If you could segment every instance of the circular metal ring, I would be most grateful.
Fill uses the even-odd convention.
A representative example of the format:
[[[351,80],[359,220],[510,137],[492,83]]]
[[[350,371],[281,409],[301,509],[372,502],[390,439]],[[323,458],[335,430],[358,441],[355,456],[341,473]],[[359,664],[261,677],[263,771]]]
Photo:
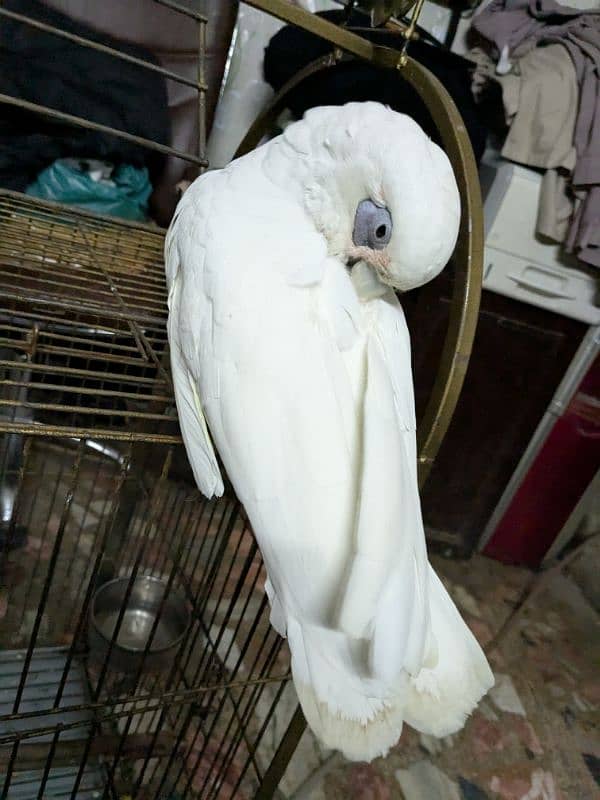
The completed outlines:
[[[400,79],[406,80],[417,92],[425,104],[440,135],[441,141],[453,167],[461,199],[461,218],[458,238],[453,256],[454,282],[449,323],[433,388],[418,430],[419,482],[423,485],[435,459],[456,407],[471,353],[480,303],[483,259],[483,216],[478,172],[471,145],[463,120],[451,97],[441,82],[424,67],[409,57],[399,63],[400,52],[388,48],[372,47],[372,63],[385,69],[393,69]],[[332,54],[310,63],[285,84],[255,121],[239,146],[235,158],[243,155],[256,147],[285,107],[290,92],[310,76],[337,65],[343,57],[341,51],[336,50]]]

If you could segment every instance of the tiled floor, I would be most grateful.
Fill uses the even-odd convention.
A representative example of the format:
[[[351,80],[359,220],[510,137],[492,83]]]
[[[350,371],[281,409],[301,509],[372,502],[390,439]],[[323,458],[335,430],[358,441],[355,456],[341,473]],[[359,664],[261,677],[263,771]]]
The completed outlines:
[[[288,800],[517,800],[592,800],[600,797],[600,655],[599,617],[574,578],[578,570],[550,574],[541,590],[531,598],[489,656],[496,676],[496,685],[459,734],[442,741],[420,735],[406,727],[398,746],[385,758],[369,764],[348,764],[337,755],[319,753],[311,734],[305,734],[280,790]],[[478,556],[467,562],[434,559],[435,564],[469,625],[484,646],[489,642],[514,609],[533,575],[527,570],[508,567]],[[580,557],[590,563],[590,549]]]
[[[442,742],[407,729],[389,756],[369,764],[346,764],[339,755],[322,752],[312,736],[306,733],[281,785],[277,800],[570,800],[600,799],[600,640],[598,633],[600,542],[597,536],[565,573],[552,572],[496,646],[490,644],[519,603],[533,576],[528,570],[507,567],[478,556],[468,562],[434,558],[435,566],[479,641],[490,649],[490,660],[496,676],[496,686],[472,716],[462,732]],[[55,541],[74,453],[39,447],[31,479],[36,488],[35,502],[22,503],[28,530],[27,545],[14,553],[4,566],[0,589],[0,646],[26,647]],[[55,579],[40,626],[38,645],[65,645],[72,639],[69,624],[82,593],[114,491],[115,472],[109,465],[100,470],[94,459],[88,459],[73,499]],[[225,666],[232,668],[240,656],[237,642],[228,648],[236,630],[241,643],[263,603],[263,578],[250,536],[234,527],[229,538],[223,581],[207,604],[212,626],[225,626],[223,642]],[[145,553],[144,565],[162,564],[164,541],[177,550],[178,538],[169,526],[161,525],[162,537],[156,537],[154,527],[133,520],[122,556],[124,565],[132,562],[141,543]],[[285,689],[256,756],[262,770],[268,766],[297,703],[291,682]],[[261,726],[277,696],[278,685],[265,684],[259,694],[252,731]],[[205,544],[209,549],[219,526],[217,516],[205,535],[190,543],[190,564],[202,564]],[[227,773],[221,796],[229,797],[245,758],[242,747]],[[238,677],[243,680],[254,671],[254,644],[246,650]],[[287,672],[287,650],[283,647],[274,670],[280,676]],[[240,580],[250,585],[247,603],[244,592],[229,606]],[[203,783],[203,761],[194,773],[194,785]],[[193,590],[200,592],[202,582],[191,567]],[[198,503],[197,518],[208,512]],[[235,800],[249,800],[238,789]],[[161,508],[159,489],[153,498]]]

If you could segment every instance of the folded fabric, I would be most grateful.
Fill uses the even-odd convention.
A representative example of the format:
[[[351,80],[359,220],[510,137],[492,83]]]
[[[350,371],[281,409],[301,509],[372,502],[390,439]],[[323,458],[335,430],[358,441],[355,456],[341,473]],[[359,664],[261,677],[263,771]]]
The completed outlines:
[[[56,161],[40,173],[35,181],[26,188],[26,193],[31,196],[75,206],[104,215],[120,217],[131,220],[143,221],[147,218],[148,202],[152,190],[147,168],[136,168],[130,165],[120,165],[114,169],[109,165],[95,161],[90,162],[71,159],[62,159]]]
[[[550,35],[565,39],[570,33],[576,34],[594,21],[586,19],[588,15],[592,17],[597,13],[591,8],[589,12],[551,0],[493,0],[484,9],[473,17],[472,27],[494,44],[499,56],[506,47],[510,58],[518,59]]]
[[[493,78],[501,86],[506,122],[510,126],[501,153],[507,159],[533,167],[545,169],[540,192],[536,230],[540,235],[560,243],[565,240],[574,211],[574,198],[570,184],[570,175],[576,162],[576,152],[573,142],[579,97],[575,70],[567,50],[559,44],[531,50],[519,60],[514,70],[504,75],[494,75],[490,57],[486,66],[480,55],[478,61],[488,79]]]
[[[565,48],[560,45],[548,45],[531,51],[519,60],[519,75],[498,76],[498,80],[502,87],[505,109],[513,118],[509,118],[510,126],[502,151],[503,155],[509,159],[539,168],[564,168],[572,171],[576,162],[576,152],[574,144],[574,133],[579,97],[576,75],[572,62]]]
[[[572,213],[564,246],[582,260],[600,268],[600,13],[561,5],[553,0],[494,0],[473,18],[473,28],[490,42],[495,57],[520,72],[518,110],[514,115],[504,155],[533,166],[571,170]],[[557,176],[544,182],[547,190],[563,190],[568,184]],[[565,195],[559,204],[554,204],[557,216],[554,228],[557,233],[561,228],[558,218],[565,214]],[[572,61],[573,73],[567,69],[565,59],[551,47],[559,44]],[[573,164],[567,137],[571,131],[575,157]],[[513,79],[508,77],[505,87],[509,95],[515,85]],[[574,99],[572,74],[577,82],[578,98]],[[514,107],[514,98],[505,97],[505,106]],[[539,116],[540,102],[545,110],[543,118]],[[523,133],[527,124],[532,128],[529,134]]]

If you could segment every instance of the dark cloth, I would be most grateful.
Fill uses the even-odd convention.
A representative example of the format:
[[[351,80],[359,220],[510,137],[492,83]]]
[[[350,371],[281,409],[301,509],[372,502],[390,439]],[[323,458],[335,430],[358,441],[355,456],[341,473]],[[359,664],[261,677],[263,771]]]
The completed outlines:
[[[198,27],[189,17],[153,0],[43,0],[46,5],[99,32],[147,49],[154,53],[163,67],[188,80],[196,81],[198,73]],[[196,10],[200,8],[207,18],[205,55],[206,107],[206,126],[209,133],[218,98],[225,65],[238,10],[238,0],[223,2],[200,0],[178,0],[178,5],[184,8]],[[178,151],[197,154],[199,150],[198,94],[194,87],[167,79],[167,89],[171,130],[170,145]],[[167,226],[178,202],[177,184],[183,180],[193,180],[198,174],[197,166],[176,156],[168,156],[160,180],[153,181],[154,191],[150,203],[156,221]]]
[[[0,20],[0,92],[77,116],[164,144],[169,143],[169,123],[165,80],[151,71],[3,16]],[[0,187],[23,192],[42,170],[57,159],[64,157],[97,158],[117,165],[128,164],[139,168],[147,166],[153,182],[164,167],[164,155],[107,134],[80,128],[5,104],[0,104]],[[115,48],[138,58],[156,63],[156,59],[147,51],[100,34],[35,0],[4,0],[2,7],[69,32]]]
[[[307,79],[291,93],[288,104],[293,114],[299,119],[307,109],[321,105],[340,105],[353,101],[378,101],[412,117],[435,142],[439,143],[439,135],[425,104],[413,88],[391,71],[380,69],[358,60],[339,64]],[[443,84],[455,102],[464,120],[473,148],[477,162],[481,159],[485,146],[487,131],[470,90],[473,65],[465,59],[441,47],[421,40],[410,42],[409,55],[430,70]],[[301,69],[314,60],[331,52],[331,44],[294,26],[286,26],[275,34],[266,49],[264,63],[264,79],[277,91]],[[360,30],[360,35],[379,45],[399,49],[403,40],[396,34],[384,30]],[[368,17],[354,11],[348,27],[368,25]],[[325,19],[340,24],[345,12],[332,11],[319,14]]]
[[[507,46],[509,59],[519,59],[535,47],[546,44],[559,43],[567,49],[575,68],[579,90],[579,103],[574,136],[577,160],[572,176],[572,185],[578,201],[566,240],[567,249],[584,261],[600,268],[600,13],[596,11],[584,11],[560,5],[552,0],[493,0],[473,21],[473,27],[493,45],[497,55]]]
[[[518,58],[537,45],[539,40],[557,33],[563,36],[569,31],[581,28],[582,18],[588,16],[587,12],[555,2],[555,0],[494,0],[473,18],[472,27],[496,45],[499,53],[506,45],[513,57]],[[584,19],[584,26],[590,22]],[[590,12],[589,16],[594,17],[594,13]]]

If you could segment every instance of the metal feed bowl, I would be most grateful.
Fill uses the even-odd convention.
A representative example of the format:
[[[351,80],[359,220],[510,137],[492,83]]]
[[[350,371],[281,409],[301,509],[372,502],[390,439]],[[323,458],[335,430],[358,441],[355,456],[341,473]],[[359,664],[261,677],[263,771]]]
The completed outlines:
[[[132,583],[129,577],[114,579],[102,585],[96,592],[92,600],[88,635],[91,654],[102,665],[108,657],[108,667],[119,672],[130,674],[157,672],[170,667],[177,650],[190,625],[190,613],[184,597],[168,586],[165,581],[152,577],[144,576],[135,578]]]

